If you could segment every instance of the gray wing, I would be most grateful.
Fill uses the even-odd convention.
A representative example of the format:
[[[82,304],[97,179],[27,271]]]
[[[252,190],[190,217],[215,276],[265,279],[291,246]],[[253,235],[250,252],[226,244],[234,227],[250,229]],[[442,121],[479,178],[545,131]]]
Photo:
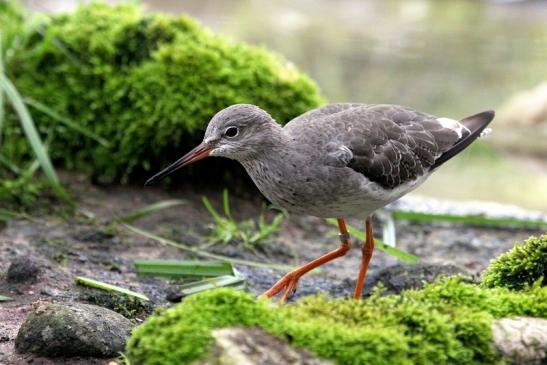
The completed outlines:
[[[427,173],[434,165],[436,160],[451,148],[459,140],[466,137],[470,132],[466,129],[457,130],[448,128],[439,121],[437,117],[402,106],[392,105],[334,104],[307,113],[295,119],[292,126],[287,125],[288,130],[298,130],[298,134],[310,134],[316,137],[315,145],[322,146],[326,156],[324,161],[331,165],[333,160],[337,161],[334,166],[344,165],[386,188],[392,188],[413,180]],[[345,147],[351,151],[350,155],[339,152]]]
[[[413,180],[427,173],[441,155],[448,150],[461,138],[457,131],[444,127],[436,117],[404,107],[388,105],[378,105],[362,110],[355,110],[348,118],[362,120],[360,133],[348,138],[344,141],[353,153],[353,159],[346,165],[386,188],[392,188]]]
[[[334,114],[345,111],[352,108],[359,107],[367,106],[367,104],[355,103],[333,103],[309,111],[291,120],[289,123],[295,123],[313,121]]]

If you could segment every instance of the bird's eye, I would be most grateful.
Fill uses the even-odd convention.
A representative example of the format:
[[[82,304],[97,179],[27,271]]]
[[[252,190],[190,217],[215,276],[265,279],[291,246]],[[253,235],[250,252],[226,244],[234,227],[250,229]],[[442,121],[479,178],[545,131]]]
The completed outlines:
[[[239,134],[239,130],[237,127],[231,126],[233,127],[228,127],[225,131],[225,133],[224,133],[226,137],[231,138],[235,137]]]

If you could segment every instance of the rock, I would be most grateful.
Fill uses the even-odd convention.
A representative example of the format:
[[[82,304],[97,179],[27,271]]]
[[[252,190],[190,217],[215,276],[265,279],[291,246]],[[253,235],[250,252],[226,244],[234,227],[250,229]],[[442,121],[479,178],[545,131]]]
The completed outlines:
[[[547,146],[544,141],[547,137],[547,81],[544,81],[532,89],[520,92],[510,99],[499,111],[495,126],[494,131],[489,138],[489,142],[504,149],[527,154],[534,154],[540,156],[546,156],[547,152]]]
[[[460,274],[470,276],[469,272],[464,269],[450,264],[446,265],[421,263],[419,264],[401,264],[388,267],[381,270],[371,278],[371,283],[370,288],[374,288],[377,284],[382,283],[385,289],[384,294],[398,294],[402,291],[408,289],[418,289],[423,288],[425,282],[433,282],[439,275],[455,275]]]
[[[123,351],[132,326],[130,321],[124,317],[108,309],[93,305],[76,303],[70,304],[46,304],[40,303],[34,312],[28,316],[19,330],[15,342],[17,351],[23,353],[33,353],[53,357],[87,356],[102,357],[112,357]]]
[[[259,329],[251,328],[224,328],[213,330],[212,334],[214,341],[211,352],[207,359],[195,363],[192,365],[271,365],[288,364],[311,365],[333,365],[328,361],[316,358],[304,350],[293,348],[289,345]]]
[[[492,328],[493,330],[494,344],[499,353],[508,359],[510,364],[528,365],[543,364],[547,363],[547,319],[526,317],[519,317],[515,318],[504,318],[494,321]]]
[[[36,261],[29,257],[24,256],[18,257],[13,260],[10,265],[7,272],[7,281],[13,283],[32,282],[36,281],[39,273],[40,273],[40,265]]]
[[[520,92],[513,97],[502,110],[501,116],[500,120],[513,126],[532,125],[547,124],[547,80],[533,88],[533,89]]]

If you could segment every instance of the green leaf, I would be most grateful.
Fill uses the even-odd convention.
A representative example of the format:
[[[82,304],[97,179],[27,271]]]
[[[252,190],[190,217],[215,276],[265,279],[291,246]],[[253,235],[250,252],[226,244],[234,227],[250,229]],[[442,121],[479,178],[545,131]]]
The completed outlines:
[[[234,270],[231,263],[227,262],[208,262],[192,260],[187,261],[179,260],[135,260],[134,263],[138,274],[145,276],[157,276],[177,278],[186,277],[216,277],[226,275],[234,275]]]
[[[111,292],[115,292],[121,294],[137,298],[146,301],[150,299],[143,294],[127,289],[117,286],[98,281],[85,277],[77,276],[75,279],[76,284],[98,289]]]
[[[245,289],[245,277],[241,275],[234,276],[232,275],[225,275],[209,279],[203,280],[182,285],[180,288],[182,296],[186,296],[213,289],[221,287],[233,287],[239,289]]]
[[[166,200],[162,201],[149,205],[134,212],[117,218],[116,220],[119,222],[131,222],[143,217],[171,207],[182,205],[188,203],[183,200],[174,199],[172,200]]]
[[[1,209],[0,207],[0,221],[2,221],[6,222],[10,220],[18,217],[18,213],[4,209]]]
[[[134,233],[153,240],[161,244],[177,248],[184,251],[191,252],[197,255],[217,260],[229,262],[233,264],[237,264],[254,267],[269,268],[287,271],[293,268],[291,266],[279,264],[269,264],[233,258],[225,256],[213,254],[203,250],[176,242],[159,236],[126,223],[122,223],[123,226]]]
[[[21,173],[21,171],[18,166],[17,166],[11,161],[7,158],[1,154],[0,155],[0,164],[1,164],[7,167],[12,173],[16,175],[20,175]],[[1,129],[0,132],[1,134]],[[1,90],[0,92],[1,94]]]
[[[223,220],[218,213],[214,208],[210,202],[206,197],[202,197],[203,204],[216,221],[221,221]]]
[[[109,147],[111,145],[106,140],[90,130],[77,123],[73,121],[68,118],[62,116],[48,106],[26,96],[23,100],[26,104],[45,114],[49,116],[53,119],[82,134],[94,140],[105,147]]]
[[[0,87],[0,149],[2,145],[2,138],[3,126],[5,117],[4,98],[4,93],[3,88]],[[0,77],[5,77],[4,74],[3,51],[2,36],[3,38],[2,32],[1,31],[0,34]]]
[[[229,190],[225,189],[223,191],[223,206],[224,212],[226,216],[228,219],[233,221],[233,220],[230,209],[229,202],[228,191]]]
[[[420,258],[404,251],[388,245],[379,239],[374,238],[375,247],[404,261],[409,263],[413,263],[418,262]],[[356,237],[357,239],[362,241],[365,240],[365,233],[354,227],[347,225],[348,232]],[[329,223],[337,226],[337,220],[330,218],[326,220]]]
[[[51,185],[57,194],[68,202],[71,200],[68,194],[62,187],[52,165],[46,150],[37,131],[33,121],[19,93],[12,83],[2,74],[0,74],[0,89],[3,89],[18,115],[25,134],[39,162],[41,167],[48,179]]]
[[[11,301],[13,300],[13,298],[6,296],[0,295],[0,302]]]
[[[533,228],[543,228],[547,227],[547,222],[539,220],[530,220],[514,218],[495,218],[476,215],[459,215],[445,214],[427,213],[404,211],[395,211],[392,213],[395,220],[404,220],[416,222],[425,222],[440,221],[473,225],[482,226],[494,226],[505,227],[507,226]]]

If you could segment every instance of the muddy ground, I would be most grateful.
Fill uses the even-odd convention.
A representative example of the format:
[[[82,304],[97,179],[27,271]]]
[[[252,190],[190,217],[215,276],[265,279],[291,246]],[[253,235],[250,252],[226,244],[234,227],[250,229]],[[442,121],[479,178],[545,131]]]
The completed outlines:
[[[152,307],[171,304],[165,298],[177,288],[177,284],[165,279],[139,278],[134,272],[133,259],[202,259],[196,255],[163,245],[129,231],[122,226],[112,226],[114,218],[160,200],[169,199],[185,199],[188,203],[138,220],[134,224],[141,228],[192,246],[207,246],[208,225],[213,220],[200,201],[205,194],[220,209],[220,192],[183,187],[175,191],[166,192],[158,188],[124,187],[98,187],[90,184],[85,176],[73,176],[69,185],[77,197],[78,207],[75,213],[68,217],[44,214],[27,219],[15,219],[0,229],[0,294],[13,297],[15,301],[0,303],[0,364],[108,364],[108,359],[48,359],[15,353],[14,342],[19,326],[38,301],[59,302],[88,300],[86,292],[74,284],[74,277],[80,275],[118,285],[144,293],[152,299]],[[537,230],[473,227],[445,224],[413,224],[397,222],[397,247],[420,257],[423,262],[456,264],[467,269],[473,274],[478,274],[487,266],[490,259],[509,249],[517,241],[543,233]],[[311,217],[289,216],[283,223],[280,231],[255,253],[235,244],[227,245],[218,244],[207,248],[212,252],[232,257],[256,261],[294,265],[308,261],[338,246],[335,229],[320,219]],[[326,265],[318,272],[306,276],[301,280],[297,296],[323,291],[335,296],[349,296],[353,290],[353,282],[358,270],[360,259],[360,251],[356,244],[347,256]],[[39,263],[41,270],[36,282],[13,284],[5,280],[6,269],[14,259],[22,256],[28,257]],[[281,271],[238,266],[239,270],[247,275],[249,290],[255,293],[263,292],[282,275]],[[232,211],[236,219],[256,217],[262,209],[263,202],[258,198],[230,196]],[[380,269],[398,263],[397,259],[376,249],[370,267],[369,282]],[[137,324],[146,318],[147,307],[133,319]],[[359,227],[363,222],[349,221]]]

